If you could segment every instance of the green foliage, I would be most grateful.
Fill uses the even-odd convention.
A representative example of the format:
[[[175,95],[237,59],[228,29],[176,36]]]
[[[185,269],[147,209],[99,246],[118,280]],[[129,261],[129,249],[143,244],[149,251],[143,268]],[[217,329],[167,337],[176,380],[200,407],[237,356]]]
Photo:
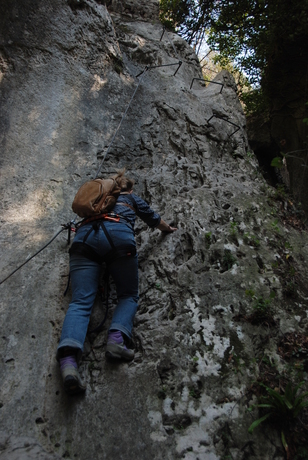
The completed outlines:
[[[271,225],[271,226],[276,233],[280,233],[280,229],[278,225],[278,219],[274,219],[276,220],[272,222]]]
[[[254,312],[253,314],[256,320],[261,321],[265,320],[271,317],[272,315],[272,310],[270,305],[273,299],[276,295],[274,291],[272,291],[269,298],[265,299],[261,296],[257,297],[253,297],[255,301],[254,300],[253,308]]]
[[[194,398],[196,399],[200,398],[200,393],[196,392],[196,390],[195,389],[191,389],[189,392],[189,395]]]
[[[268,366],[272,368],[276,368],[276,364],[275,360],[272,359],[274,358],[267,356],[269,355],[263,355],[262,359],[262,363],[263,363]]]
[[[155,283],[154,288],[162,292],[164,292],[164,291],[160,283]]]
[[[308,392],[298,394],[299,390],[305,382],[302,382],[295,386],[290,382],[289,382],[286,387],[284,394],[282,396],[279,392],[261,384],[267,390],[267,396],[261,398],[261,403],[257,404],[255,407],[267,409],[267,413],[260,418],[254,421],[248,429],[249,433],[252,433],[257,426],[270,417],[274,417],[282,423],[292,420],[299,416],[305,407],[308,407]]]
[[[269,316],[270,312],[270,307],[271,299],[265,299],[262,297],[257,297],[253,306],[254,312],[256,316],[260,319],[266,318]]]
[[[251,88],[251,86],[249,91],[241,91],[239,95],[240,99],[244,106],[246,115],[262,114],[263,118],[266,119],[267,117],[269,102],[265,96],[261,88]]]
[[[283,159],[280,157],[275,157],[271,162],[271,166],[277,168],[282,168],[283,166]]]
[[[256,248],[260,247],[260,240],[254,235],[249,233],[245,233],[244,236],[244,242],[247,244]]]
[[[286,164],[286,159],[291,158],[302,162],[303,160],[302,156],[297,156],[299,155],[298,154],[302,153],[308,154],[308,150],[306,149],[300,149],[302,150],[298,150],[284,153],[280,152],[281,156],[273,158],[272,162],[271,160],[271,165],[272,167],[281,168]],[[294,153],[297,154],[295,156]]]
[[[274,197],[275,199],[279,199],[283,200],[287,198],[287,192],[285,186],[282,184],[278,184],[275,191]]]
[[[238,223],[234,221],[230,223],[230,234],[232,235],[236,235],[237,233],[237,231]]]
[[[177,30],[190,44],[194,44],[202,34],[204,29],[210,30],[209,43],[213,50],[218,50],[220,54],[219,58],[222,65],[231,60],[236,62],[240,68],[249,76],[252,83],[257,83],[270,58],[278,54],[283,55],[284,48],[289,45],[305,47],[304,41],[307,37],[308,23],[308,5],[306,1],[298,0],[288,1],[290,0],[243,0],[239,2],[235,0],[160,0],[160,17],[162,21]]]
[[[254,291],[251,289],[246,289],[245,294],[248,298],[249,297],[253,298],[255,295],[255,291]]]
[[[167,27],[178,32],[190,45],[197,46],[201,39],[204,31],[210,24],[210,12],[215,2],[212,0],[160,0],[160,21]]]
[[[188,2],[181,0],[160,0],[160,19],[163,24],[168,28],[174,31],[177,26],[179,27],[188,20],[189,16],[189,9],[191,6],[190,2]]]
[[[158,398],[163,400],[165,399],[167,394],[167,390],[165,386],[163,386],[158,392]]]
[[[238,244],[238,223],[234,221],[233,220],[230,224],[230,240],[234,242],[236,244]]]
[[[231,356],[233,361],[234,367],[233,369],[234,373],[238,374],[238,373],[243,376],[242,368],[245,367],[245,364],[241,358],[235,353],[234,352]]]
[[[295,283],[291,281],[287,283],[285,287],[284,292],[288,297],[294,297],[296,295],[297,291],[297,287]]]
[[[205,235],[205,243],[207,250],[210,246],[212,241],[212,232],[207,232]]]
[[[233,0],[222,0],[216,2],[211,17],[213,19],[211,24],[210,43],[213,49],[218,49],[222,57],[226,56],[236,62],[240,69],[244,70],[253,84],[260,82],[260,78],[266,70],[270,58],[277,57],[278,54],[283,55],[284,48],[291,44],[299,43],[299,47],[304,46],[302,42],[304,36],[307,40],[308,20],[308,4],[299,0],[293,0],[291,4],[288,0],[265,0],[261,2],[257,0],[244,0],[240,2]]]
[[[232,254],[230,250],[225,248],[223,257],[222,262],[223,269],[227,270],[231,269],[234,264],[237,260]]]
[[[308,448],[303,446],[299,446],[295,455],[294,460],[307,460],[308,456]]]

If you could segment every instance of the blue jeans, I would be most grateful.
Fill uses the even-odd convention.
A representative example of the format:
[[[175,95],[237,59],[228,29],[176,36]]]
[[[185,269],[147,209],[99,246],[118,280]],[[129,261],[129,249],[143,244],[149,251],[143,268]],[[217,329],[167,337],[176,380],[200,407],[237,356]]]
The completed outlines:
[[[78,348],[82,352],[93,305],[97,293],[101,269],[101,265],[79,254],[72,254],[70,258],[70,270],[72,293],[72,299],[64,320],[58,351],[63,347]],[[138,306],[138,268],[137,255],[131,256],[118,258],[109,264],[108,268],[116,286],[118,301],[109,330],[118,330],[131,339],[133,322]],[[105,222],[105,226],[115,246],[130,244],[135,246],[134,233],[126,224]],[[90,246],[102,257],[112,249],[103,231],[100,226],[97,231],[92,231],[85,242]],[[90,223],[80,228],[74,238],[74,242],[82,242],[84,237],[92,226]]]

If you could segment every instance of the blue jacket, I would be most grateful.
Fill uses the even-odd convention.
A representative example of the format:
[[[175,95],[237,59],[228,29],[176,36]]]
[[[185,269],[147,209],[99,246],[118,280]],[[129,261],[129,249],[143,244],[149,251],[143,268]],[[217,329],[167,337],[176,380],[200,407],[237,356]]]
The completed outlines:
[[[136,215],[142,219],[149,227],[154,228],[158,226],[161,220],[160,215],[150,208],[150,207],[145,201],[135,194],[131,194],[131,195],[135,202],[134,205],[130,199],[128,194],[120,194],[116,204],[112,211],[117,214],[124,217],[131,225],[133,229],[134,227]],[[137,205],[136,214],[133,210],[126,206],[118,205],[118,203],[125,203],[131,206],[135,207],[135,204]]]

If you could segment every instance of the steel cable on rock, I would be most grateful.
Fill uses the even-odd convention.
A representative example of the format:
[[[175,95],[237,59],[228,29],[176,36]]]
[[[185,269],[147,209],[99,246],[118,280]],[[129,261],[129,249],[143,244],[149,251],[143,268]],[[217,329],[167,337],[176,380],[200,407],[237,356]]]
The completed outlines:
[[[129,109],[132,102],[141,83],[145,74],[147,73],[148,67],[146,67],[142,73],[142,76],[139,81],[137,87],[136,87],[132,96],[123,115],[119,124],[106,151],[104,155],[103,156],[102,160],[95,176],[95,180],[97,178],[101,170],[106,157],[109,152],[112,145],[116,136]],[[99,151],[98,153],[97,151],[97,155],[103,152],[104,151]]]
[[[163,37],[165,32],[167,32],[166,35],[170,45],[171,45],[177,58],[180,62],[180,59],[177,51],[173,43],[169,37],[168,32],[165,26],[163,28],[163,32],[161,36],[160,41],[161,41]]]
[[[55,234],[47,243],[34,254],[31,256],[23,263],[11,272],[7,277],[0,281],[0,285],[6,281],[8,279],[21,268],[31,260],[42,251],[56,239],[59,234],[67,228],[68,227],[64,227]]]

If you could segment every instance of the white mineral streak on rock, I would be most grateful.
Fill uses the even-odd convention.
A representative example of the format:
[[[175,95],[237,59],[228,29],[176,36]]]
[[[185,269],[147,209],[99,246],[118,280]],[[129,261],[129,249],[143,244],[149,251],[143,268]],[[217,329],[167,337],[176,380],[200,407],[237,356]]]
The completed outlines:
[[[232,252],[236,252],[237,248],[234,244],[227,243],[229,244],[224,244],[224,249],[230,250]]]
[[[236,264],[234,264],[230,270],[230,273],[233,275],[237,275],[238,273],[238,265]]]
[[[205,459],[206,458],[218,459],[215,453],[215,447],[212,440],[212,435],[216,430],[222,419],[236,419],[238,416],[238,410],[234,403],[227,403],[219,405],[213,404],[210,398],[203,395],[200,402],[200,406],[203,408],[202,411],[203,415],[199,418],[198,423],[194,423],[188,427],[183,435],[177,439],[177,453],[183,453],[188,447],[192,446],[194,456],[183,458],[196,458],[203,453]]]
[[[221,337],[215,334],[216,327],[215,329],[216,317],[210,316],[206,319],[200,319],[201,313],[197,305],[201,302],[197,295],[192,299],[188,299],[186,304],[190,311],[192,324],[195,331],[194,338],[198,343],[200,340],[200,334],[204,342],[207,346],[212,346],[211,351],[202,356],[197,351],[196,356],[199,356],[198,365],[198,372],[205,376],[208,375],[218,375],[219,368],[221,367],[219,363],[215,362],[217,358],[223,358],[225,351],[230,345],[230,338]],[[219,305],[212,308],[224,308]]]
[[[166,441],[167,438],[166,433],[163,427],[162,420],[162,414],[158,411],[150,411],[148,414],[148,418],[150,423],[153,430],[152,432],[151,430],[151,438],[154,442],[155,441],[161,442]]]

